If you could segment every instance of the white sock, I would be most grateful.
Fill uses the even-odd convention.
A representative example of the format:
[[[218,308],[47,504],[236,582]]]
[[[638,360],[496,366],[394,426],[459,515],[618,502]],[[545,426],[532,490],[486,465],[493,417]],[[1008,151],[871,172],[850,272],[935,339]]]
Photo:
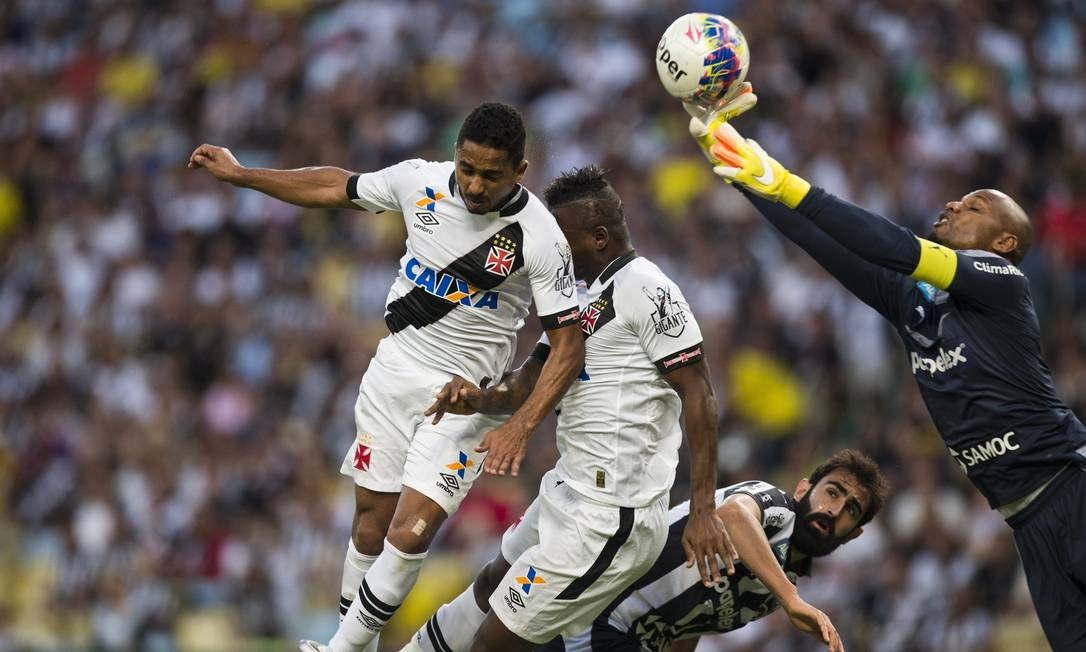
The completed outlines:
[[[451,602],[440,607],[436,614],[427,621],[414,636],[414,640],[425,652],[465,652],[470,649],[476,632],[486,617],[487,612],[480,610],[474,595],[474,585],[471,584]]]
[[[351,537],[344,562],[339,607],[341,621],[348,610],[356,595],[361,582],[378,557],[377,555],[366,555],[358,552]]]
[[[410,554],[402,552],[385,539],[384,549],[362,580],[358,593],[329,645],[333,652],[358,652],[370,645],[413,587],[427,553]]]

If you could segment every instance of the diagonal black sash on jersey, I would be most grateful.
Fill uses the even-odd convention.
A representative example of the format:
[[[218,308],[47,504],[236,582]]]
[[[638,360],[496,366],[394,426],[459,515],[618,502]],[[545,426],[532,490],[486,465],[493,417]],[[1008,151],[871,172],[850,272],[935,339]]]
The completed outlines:
[[[491,290],[499,285],[524,265],[523,245],[524,241],[523,230],[519,222],[514,222],[496,232],[475,248],[443,269],[438,273],[450,275],[467,283],[478,291]],[[460,304],[456,301],[434,295],[421,288],[417,287],[391,303],[386,307],[385,322],[391,333],[396,333],[410,326],[420,328],[437,322]],[[492,247],[499,243],[506,249],[515,249],[513,265],[505,275],[496,274],[487,270],[485,266]]]

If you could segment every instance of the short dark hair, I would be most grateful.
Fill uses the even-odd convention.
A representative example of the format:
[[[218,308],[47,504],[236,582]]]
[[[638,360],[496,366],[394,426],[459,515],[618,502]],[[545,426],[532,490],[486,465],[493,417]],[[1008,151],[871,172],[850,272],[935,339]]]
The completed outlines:
[[[548,208],[553,209],[564,204],[575,202],[584,202],[588,205],[591,215],[591,223],[583,225],[586,231],[602,225],[606,227],[613,235],[627,243],[629,239],[621,199],[605,177],[606,171],[598,165],[589,165],[584,167],[567,170],[549,184],[544,190],[544,198]]]
[[[455,143],[457,147],[468,141],[507,152],[512,163],[516,166],[524,159],[526,135],[524,124],[521,116],[517,110],[506,104],[495,102],[488,102],[479,105],[469,114],[462,124]]]
[[[861,487],[869,494],[870,503],[857,525],[861,526],[871,521],[881,508],[886,498],[889,487],[876,462],[864,453],[853,449],[841,449],[821,463],[809,476],[809,482],[813,488],[820,480],[835,470],[840,470],[854,477]]]

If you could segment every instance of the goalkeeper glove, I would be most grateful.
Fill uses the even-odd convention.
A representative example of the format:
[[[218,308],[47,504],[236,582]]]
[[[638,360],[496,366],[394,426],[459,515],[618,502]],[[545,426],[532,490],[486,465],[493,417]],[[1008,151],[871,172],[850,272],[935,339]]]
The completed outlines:
[[[755,106],[758,98],[754,93],[750,82],[744,82],[727,94],[718,107],[705,107],[692,102],[684,102],[684,107],[691,116],[689,131],[698,143],[704,155],[714,164],[720,163],[710,154],[710,148],[715,142],[712,136],[712,132],[721,125],[746,112]]]
[[[758,143],[750,139],[744,139],[730,124],[724,123],[711,132],[712,143],[708,150],[714,162],[718,163],[714,168],[714,172],[729,182],[741,185],[756,194],[794,209],[810,191],[811,186],[807,181],[785,169],[780,163],[768,156]]]

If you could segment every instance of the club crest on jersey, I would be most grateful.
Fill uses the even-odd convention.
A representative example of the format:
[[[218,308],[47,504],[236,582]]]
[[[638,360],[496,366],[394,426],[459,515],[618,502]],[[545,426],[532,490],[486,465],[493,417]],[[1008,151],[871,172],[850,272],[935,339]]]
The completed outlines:
[[[674,338],[678,338],[684,332],[688,319],[683,305],[672,298],[671,288],[666,286],[656,288],[653,292],[643,286],[642,291],[653,305],[652,315],[656,334]]]
[[[528,572],[525,575],[514,578],[515,582],[520,585],[521,589],[526,596],[530,594],[531,588],[536,585],[541,585],[546,583],[545,579],[536,571],[533,566],[529,566]]]
[[[421,288],[429,294],[436,296],[452,303],[475,308],[484,308],[494,310],[498,308],[498,293],[494,291],[484,291],[449,273],[433,270],[421,264],[416,258],[412,257],[404,264],[404,275],[417,287]]]
[[[562,262],[556,271],[554,287],[555,291],[560,293],[565,297],[571,297],[576,288],[577,284],[574,275],[571,249],[568,244],[564,244],[555,243],[559,257]]]
[[[416,206],[427,211],[434,211],[437,202],[445,198],[445,195],[436,191],[432,188],[427,186],[422,192],[425,196],[414,202]]]
[[[591,334],[594,332],[601,313],[594,305],[589,305],[581,315],[581,329],[586,334]]]

